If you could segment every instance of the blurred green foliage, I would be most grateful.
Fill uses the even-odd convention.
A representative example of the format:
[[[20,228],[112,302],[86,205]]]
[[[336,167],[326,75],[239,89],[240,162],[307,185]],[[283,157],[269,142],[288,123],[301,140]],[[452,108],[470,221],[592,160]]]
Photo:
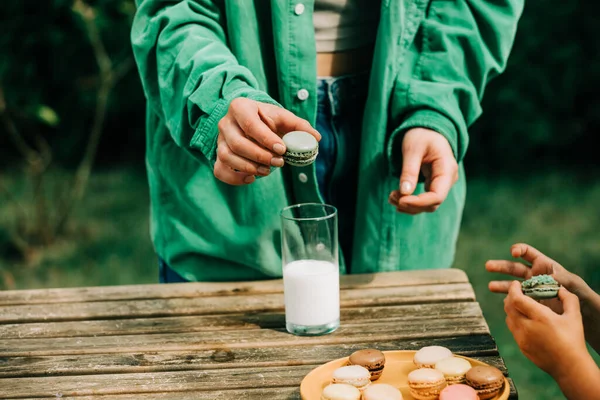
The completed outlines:
[[[5,0],[0,2],[0,82],[4,88],[9,109],[17,124],[25,136],[34,132],[41,132],[52,145],[55,161],[64,165],[71,165],[79,160],[88,135],[95,105],[97,85],[97,64],[80,18],[72,10],[73,0]],[[144,98],[136,71],[132,70],[116,87],[111,98],[102,145],[99,154],[101,161],[111,160],[143,154],[144,144],[143,126]],[[98,0],[88,2],[94,6],[98,14],[98,23],[106,49],[115,64],[132,57],[129,35],[131,20],[135,11],[134,0]],[[12,163],[18,159],[0,127],[0,150],[4,163]]]
[[[551,164],[588,166],[594,159],[595,148],[591,144],[600,126],[600,40],[597,30],[597,16],[600,12],[600,3],[582,0],[563,1],[539,0],[527,3],[507,72],[490,84],[484,99],[484,116],[473,126],[467,164],[470,174],[504,171],[533,167],[546,167]],[[94,105],[96,64],[79,20],[71,12],[72,0],[3,0],[0,4],[0,80],[4,84],[9,105],[24,130],[41,130],[54,149],[56,160],[67,165],[76,161],[84,144]],[[144,99],[136,72],[132,71],[117,87],[111,99],[108,119],[99,154],[101,163],[122,159],[140,161],[143,154]],[[103,38],[110,55],[117,62],[131,56],[129,37],[130,21],[135,9],[134,0],[98,0],[89,2],[97,8]],[[0,151],[5,162],[15,161],[9,146],[0,130]]]
[[[484,98],[484,115],[471,131],[471,145],[467,161],[471,172],[486,171],[503,172],[528,167],[532,169],[546,169],[553,166],[572,166],[584,168],[594,163],[598,166],[595,148],[592,144],[600,126],[600,40],[597,15],[600,11],[600,3],[583,0],[573,0],[558,2],[547,0],[526,1],[525,13],[520,23],[516,42],[506,72],[490,84]]]

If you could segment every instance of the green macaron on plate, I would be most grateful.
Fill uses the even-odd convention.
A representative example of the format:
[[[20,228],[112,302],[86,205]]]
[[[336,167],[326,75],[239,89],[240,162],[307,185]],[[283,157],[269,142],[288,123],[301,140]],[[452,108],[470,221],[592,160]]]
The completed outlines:
[[[414,357],[417,351],[400,350],[396,351],[384,351],[385,359],[385,365],[380,377],[370,385],[387,384],[399,389],[402,395],[402,400],[414,400],[409,387],[408,378],[409,373],[419,368],[414,363]],[[320,400],[323,392],[326,387],[332,383],[334,372],[342,367],[349,365],[349,356],[331,361],[316,368],[306,375],[301,384],[300,391],[302,400]],[[509,399],[510,387],[508,382],[505,377],[501,389],[491,400],[505,400]],[[474,359],[455,355],[455,357],[465,358],[474,367],[489,365]]]
[[[537,275],[521,283],[523,294],[537,300],[548,299],[557,297],[560,285],[551,275]]]

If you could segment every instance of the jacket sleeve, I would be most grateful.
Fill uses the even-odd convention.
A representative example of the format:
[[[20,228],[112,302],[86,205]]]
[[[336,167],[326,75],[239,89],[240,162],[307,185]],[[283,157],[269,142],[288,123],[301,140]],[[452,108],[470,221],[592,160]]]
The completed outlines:
[[[133,24],[131,36],[134,53],[149,106],[164,123],[177,144],[191,153],[212,163],[216,160],[217,123],[227,112],[231,100],[238,97],[244,97],[267,103],[278,104],[258,87],[258,83],[249,70],[239,64],[226,43],[224,12],[219,0],[187,0],[175,1],[153,0],[137,0],[138,8]]]
[[[403,61],[397,76],[391,100],[391,122],[395,128],[392,132],[387,145],[387,153],[392,174],[400,176],[402,160],[401,145],[404,133],[411,128],[420,127],[429,128],[442,134],[448,141],[458,162],[464,158],[468,144],[468,128],[481,114],[480,102],[487,82],[504,70],[515,37],[517,24],[524,5],[524,0],[430,0],[424,18],[418,29],[415,39],[404,53]]]

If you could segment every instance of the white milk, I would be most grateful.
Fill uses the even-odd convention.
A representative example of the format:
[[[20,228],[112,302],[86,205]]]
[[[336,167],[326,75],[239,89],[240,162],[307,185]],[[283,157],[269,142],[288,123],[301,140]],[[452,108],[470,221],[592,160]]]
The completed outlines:
[[[286,322],[297,325],[310,326],[317,326],[331,323],[339,319],[340,315],[339,274],[338,266],[327,261],[309,260],[300,260],[289,263],[283,267],[284,292]]]

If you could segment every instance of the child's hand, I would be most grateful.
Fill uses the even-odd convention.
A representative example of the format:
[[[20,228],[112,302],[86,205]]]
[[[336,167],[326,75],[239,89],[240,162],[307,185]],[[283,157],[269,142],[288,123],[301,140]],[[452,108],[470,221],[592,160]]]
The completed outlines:
[[[523,354],[538,366],[556,379],[561,380],[573,371],[573,366],[581,360],[587,360],[589,356],[586,346],[580,306],[578,297],[563,287],[559,290],[558,296],[564,310],[561,316],[547,307],[526,296],[522,292],[520,283],[515,281],[510,284],[508,291],[508,295],[505,299],[506,322]]]
[[[552,275],[555,280],[574,294],[579,295],[581,291],[585,290],[589,287],[580,277],[568,271],[564,267],[554,260],[548,257],[530,245],[521,243],[515,244],[511,247],[511,253],[514,258],[521,258],[532,265],[526,265],[519,262],[504,260],[489,260],[486,264],[486,271],[506,274],[517,278],[528,279],[534,276],[544,274]],[[489,288],[492,292],[503,293],[507,293],[511,282],[509,281],[490,281]]]

